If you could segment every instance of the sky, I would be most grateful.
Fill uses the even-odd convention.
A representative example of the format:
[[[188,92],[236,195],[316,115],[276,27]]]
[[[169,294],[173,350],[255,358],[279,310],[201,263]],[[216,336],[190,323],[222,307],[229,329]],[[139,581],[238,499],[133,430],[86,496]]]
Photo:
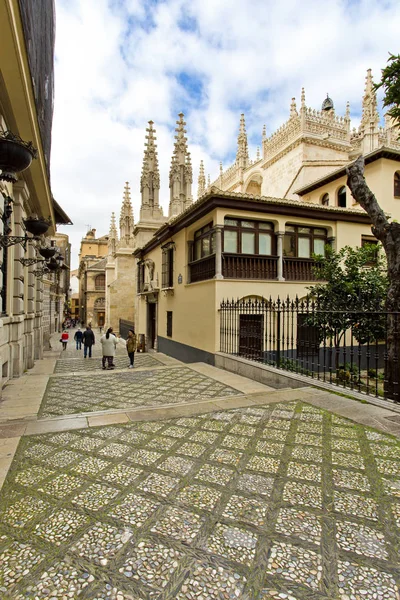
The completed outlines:
[[[292,96],[300,106],[301,87],[305,87],[306,105],[319,110],[327,92],[333,100],[337,114],[344,115],[346,102],[350,102],[352,126],[359,125],[366,72],[370,67],[376,83],[390,53],[398,53],[398,26],[400,22],[400,2],[396,0],[333,0],[323,3],[319,0],[180,0],[56,0],[55,96],[51,164],[52,187],[55,198],[72,220],[73,226],[61,226],[58,230],[69,235],[72,246],[72,269],[77,267],[80,241],[89,228],[95,228],[98,236],[108,234],[112,210],[119,219],[125,181],[129,181],[135,222],[139,221],[140,199],[140,180],[147,123],[152,119],[156,130],[161,181],[160,202],[166,216],[169,202],[169,172],[178,112],[184,112],[194,174],[192,193],[196,200],[198,171],[201,158],[212,181],[218,176],[220,160],[225,170],[235,159],[240,113],[245,114],[251,159],[255,157],[265,123],[268,137],[287,120]]]

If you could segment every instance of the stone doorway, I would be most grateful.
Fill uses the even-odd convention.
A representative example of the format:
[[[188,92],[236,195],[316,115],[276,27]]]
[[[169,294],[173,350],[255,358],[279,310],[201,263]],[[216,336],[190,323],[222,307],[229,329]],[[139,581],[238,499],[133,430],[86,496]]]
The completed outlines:
[[[157,315],[157,302],[149,302],[148,305],[147,317],[148,317],[147,327],[148,337],[148,349],[157,349],[157,327],[156,323]]]

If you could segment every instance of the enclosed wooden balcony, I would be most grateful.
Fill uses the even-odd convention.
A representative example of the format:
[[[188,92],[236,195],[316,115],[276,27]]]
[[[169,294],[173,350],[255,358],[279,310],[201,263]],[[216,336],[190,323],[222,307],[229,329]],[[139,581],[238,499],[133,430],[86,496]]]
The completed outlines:
[[[250,279],[273,280],[277,278],[277,265],[278,257],[274,256],[247,255],[239,254],[232,254],[224,253],[222,257],[222,269],[223,277],[231,279]]]
[[[212,279],[215,275],[215,254],[214,254],[195,261],[189,264],[189,279],[191,283]]]
[[[310,258],[284,257],[283,264],[283,276],[286,281],[316,281],[318,278],[314,275],[313,271],[313,267],[315,263],[314,259]]]

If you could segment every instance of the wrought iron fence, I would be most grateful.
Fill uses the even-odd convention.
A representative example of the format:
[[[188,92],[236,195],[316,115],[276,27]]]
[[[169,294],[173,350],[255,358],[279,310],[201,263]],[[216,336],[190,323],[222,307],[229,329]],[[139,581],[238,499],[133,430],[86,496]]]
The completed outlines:
[[[342,311],[327,310],[316,301],[309,299],[303,301],[287,299],[283,301],[279,299],[275,300],[260,299],[228,300],[222,302],[220,308],[220,351],[252,360],[363,393],[400,402],[400,366],[399,362],[400,348],[400,313],[390,313],[379,309],[364,311],[357,310],[352,307]]]

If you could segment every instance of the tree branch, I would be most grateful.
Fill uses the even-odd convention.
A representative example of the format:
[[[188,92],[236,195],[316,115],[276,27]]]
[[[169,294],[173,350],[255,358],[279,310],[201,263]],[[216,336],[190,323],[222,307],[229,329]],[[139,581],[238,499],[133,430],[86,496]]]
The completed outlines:
[[[382,243],[385,247],[387,240],[387,236],[390,225],[384,212],[379,205],[374,195],[369,188],[364,177],[364,159],[361,155],[355,162],[346,168],[347,176],[348,174],[347,184],[354,198],[364,209],[370,217],[373,224],[373,233]]]

